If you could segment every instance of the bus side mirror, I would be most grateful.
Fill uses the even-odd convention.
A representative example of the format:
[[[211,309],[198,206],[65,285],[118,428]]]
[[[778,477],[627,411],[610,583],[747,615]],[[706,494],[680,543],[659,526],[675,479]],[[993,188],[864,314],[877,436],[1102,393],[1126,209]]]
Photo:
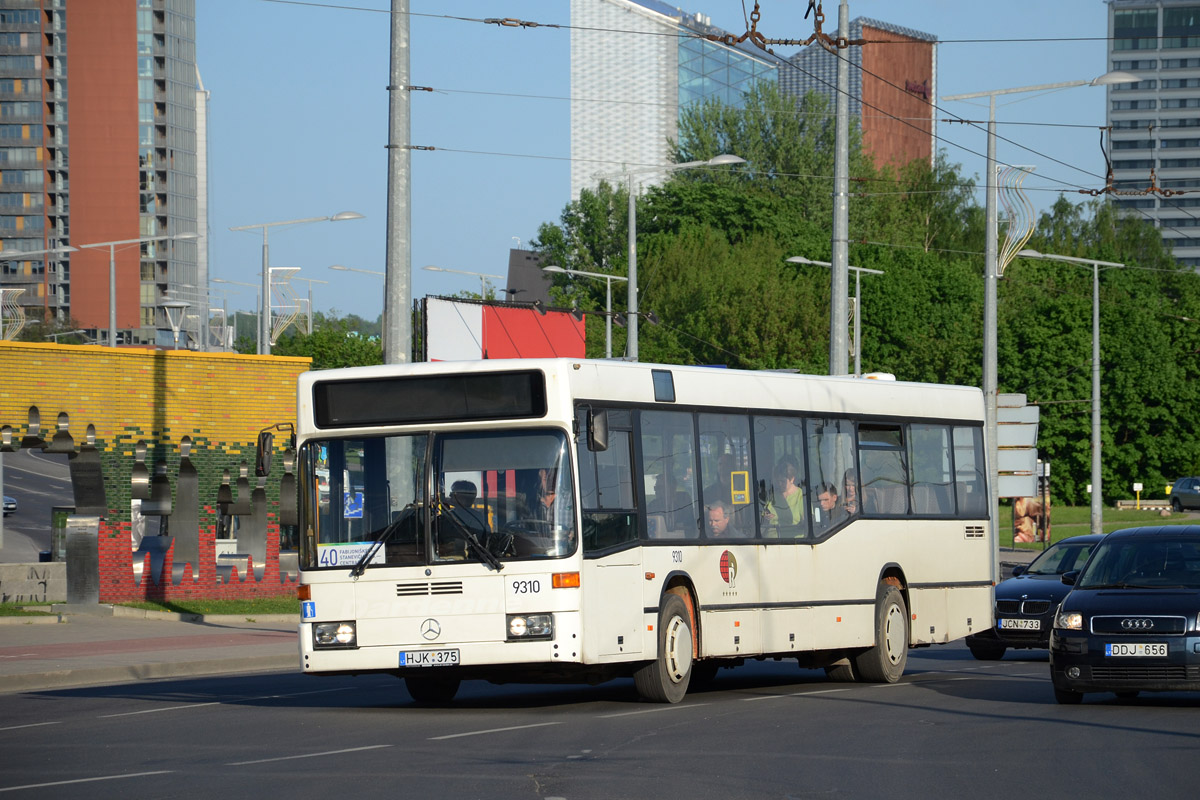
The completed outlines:
[[[268,475],[270,471],[273,453],[273,434],[271,430],[263,430],[258,435],[256,449],[255,471],[256,477],[264,477]]]
[[[595,410],[589,409],[587,417],[587,442],[589,451],[606,451],[608,447],[608,423],[607,410]]]

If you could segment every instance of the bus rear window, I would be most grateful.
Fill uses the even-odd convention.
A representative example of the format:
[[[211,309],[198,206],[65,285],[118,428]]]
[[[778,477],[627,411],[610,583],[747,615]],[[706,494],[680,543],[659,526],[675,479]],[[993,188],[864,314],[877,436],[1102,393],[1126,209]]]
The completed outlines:
[[[313,401],[315,424],[320,428],[330,428],[393,424],[543,417],[546,412],[544,376],[536,371],[379,378],[320,382],[313,385]]]

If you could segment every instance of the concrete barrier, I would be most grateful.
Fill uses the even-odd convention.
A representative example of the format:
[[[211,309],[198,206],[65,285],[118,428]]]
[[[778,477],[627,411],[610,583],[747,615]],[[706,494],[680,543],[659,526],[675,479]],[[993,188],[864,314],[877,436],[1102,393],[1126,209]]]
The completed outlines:
[[[45,562],[34,564],[0,564],[0,602],[9,603],[48,603],[65,602],[67,595],[66,562]]]

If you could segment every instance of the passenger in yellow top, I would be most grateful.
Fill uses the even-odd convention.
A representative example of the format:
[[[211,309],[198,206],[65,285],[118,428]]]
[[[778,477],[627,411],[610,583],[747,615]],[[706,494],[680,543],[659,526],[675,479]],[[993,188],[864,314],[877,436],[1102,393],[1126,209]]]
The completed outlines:
[[[798,466],[796,460],[790,456],[784,456],[778,462],[773,472],[773,488],[763,511],[763,520],[767,538],[778,538],[781,534],[786,537],[802,535],[795,527],[804,524],[804,507],[803,492],[798,484]]]

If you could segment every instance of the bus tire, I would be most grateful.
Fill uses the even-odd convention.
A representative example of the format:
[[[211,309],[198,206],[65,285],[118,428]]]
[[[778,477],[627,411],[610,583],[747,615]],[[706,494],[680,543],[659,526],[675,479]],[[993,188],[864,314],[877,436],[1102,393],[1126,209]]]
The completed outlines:
[[[658,620],[658,655],[656,659],[637,669],[634,674],[635,687],[642,698],[652,702],[678,703],[686,694],[691,677],[694,636],[687,606],[677,594],[664,594]]]
[[[908,612],[902,594],[898,588],[889,584],[880,584],[875,609],[875,645],[854,658],[855,670],[863,681],[877,683],[896,683],[903,674],[907,660],[909,635]]]
[[[423,677],[409,676],[404,679],[406,688],[413,700],[420,704],[431,705],[443,705],[452,701],[458,691],[461,681],[455,678],[435,677]]]

